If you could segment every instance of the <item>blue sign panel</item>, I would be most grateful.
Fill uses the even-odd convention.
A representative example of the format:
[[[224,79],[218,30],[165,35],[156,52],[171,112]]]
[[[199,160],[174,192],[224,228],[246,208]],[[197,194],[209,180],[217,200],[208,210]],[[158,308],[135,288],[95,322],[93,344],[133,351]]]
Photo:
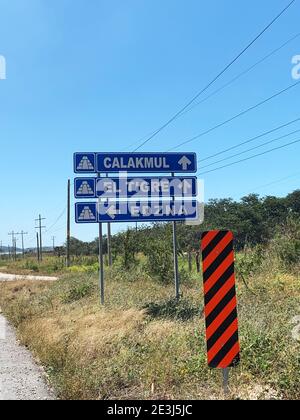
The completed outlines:
[[[145,173],[193,173],[197,171],[196,153],[74,153],[74,173],[113,173],[122,172]]]
[[[180,173],[193,173],[197,171],[196,153],[97,153],[97,171],[108,173],[125,171],[139,173],[169,173],[173,172]]]
[[[96,182],[97,178],[75,178],[74,185],[75,198],[80,198],[84,199],[89,198],[97,198],[96,193]]]
[[[96,167],[96,154],[94,153],[75,153],[74,156],[74,172],[77,173],[95,173],[97,172]]]
[[[118,202],[112,202],[98,203],[92,202],[80,203],[76,203],[75,207],[76,223],[93,223],[116,222],[146,222],[169,221],[196,221],[198,218],[198,202],[195,200],[182,200],[178,201],[140,201]]]
[[[96,178],[76,178],[74,183],[75,189],[75,198],[83,199],[90,198],[107,198],[111,199],[128,198],[134,197],[138,199],[158,198],[167,197],[195,197],[197,194],[197,177],[165,177],[143,177],[139,178],[135,177],[126,178],[128,177]]]

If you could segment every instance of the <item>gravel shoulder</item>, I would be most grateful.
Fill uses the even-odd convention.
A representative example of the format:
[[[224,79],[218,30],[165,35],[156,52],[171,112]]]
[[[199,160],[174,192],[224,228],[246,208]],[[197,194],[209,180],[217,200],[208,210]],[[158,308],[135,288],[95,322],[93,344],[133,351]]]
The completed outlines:
[[[4,317],[0,314],[0,400],[54,400],[55,398],[53,393],[46,384],[45,375],[42,369],[34,361],[29,351],[18,343],[14,329],[9,325]]]
[[[43,370],[34,360],[30,352],[18,342],[14,328],[10,325],[2,314],[0,308],[0,400],[55,400],[55,396],[46,383],[46,377]],[[32,280],[45,281],[53,281],[57,280],[56,278],[36,276],[25,276],[5,274],[0,273],[0,281]]]

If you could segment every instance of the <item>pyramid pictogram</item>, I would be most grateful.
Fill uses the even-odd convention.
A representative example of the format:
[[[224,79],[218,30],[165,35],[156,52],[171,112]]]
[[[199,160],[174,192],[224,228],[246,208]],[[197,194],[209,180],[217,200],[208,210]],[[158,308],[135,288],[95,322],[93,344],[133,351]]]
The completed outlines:
[[[83,181],[80,187],[77,192],[78,195],[94,195],[94,192],[87,181]]]
[[[94,171],[94,167],[93,165],[89,159],[88,156],[83,156],[78,166],[77,165],[77,170],[86,170],[84,171],[90,170]]]
[[[79,220],[84,221],[92,220],[96,220],[96,218],[89,206],[85,206],[81,213],[79,217]]]

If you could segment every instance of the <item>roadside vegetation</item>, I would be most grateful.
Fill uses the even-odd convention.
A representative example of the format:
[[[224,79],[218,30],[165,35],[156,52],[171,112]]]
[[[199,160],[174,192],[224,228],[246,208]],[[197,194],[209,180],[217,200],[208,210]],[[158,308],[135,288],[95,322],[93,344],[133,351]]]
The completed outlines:
[[[114,237],[114,267],[106,267],[106,304],[101,308],[98,285],[98,267],[96,253],[85,250],[86,256],[74,251],[74,247],[77,240],[73,239],[73,260],[71,268],[65,268],[62,257],[48,256],[37,272],[60,273],[60,280],[52,283],[30,282],[0,283],[0,303],[2,311],[16,327],[21,341],[29,348],[45,367],[51,383],[61,399],[223,399],[221,371],[207,368],[204,328],[202,279],[197,270],[195,250],[202,231],[208,228],[231,228],[228,219],[236,214],[223,211],[224,220],[221,224],[221,211],[216,225],[197,228],[179,225],[181,289],[182,296],[179,301],[174,300],[173,272],[171,246],[171,228],[167,225],[156,225],[122,233]],[[244,239],[238,236],[236,244],[236,263],[241,349],[241,364],[230,372],[230,399],[300,399],[300,336],[295,335],[295,317],[300,315],[300,220],[296,210],[278,216],[277,204],[273,209],[272,217],[280,217],[280,222],[271,224],[267,218],[262,217],[263,226],[259,226],[257,200],[248,205],[242,220],[246,227]],[[26,270],[32,259],[26,258],[16,262],[4,262],[9,270]]]

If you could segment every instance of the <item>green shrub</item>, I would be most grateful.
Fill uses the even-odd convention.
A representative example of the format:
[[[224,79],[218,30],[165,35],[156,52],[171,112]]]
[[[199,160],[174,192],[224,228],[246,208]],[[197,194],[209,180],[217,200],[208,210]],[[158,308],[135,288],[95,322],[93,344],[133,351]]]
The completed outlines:
[[[70,289],[65,292],[62,299],[63,303],[69,304],[70,303],[78,301],[84,298],[92,295],[95,289],[95,285],[90,281],[85,281],[74,285]]]
[[[37,263],[32,261],[33,260],[28,260],[27,262],[26,260],[25,267],[27,269],[35,272],[39,272],[39,267]]]
[[[276,255],[284,267],[289,270],[293,268],[299,268],[300,262],[300,221],[297,219],[289,219],[286,224],[276,235],[274,239],[271,244],[271,246],[274,250]]]
[[[260,244],[252,249],[248,248],[245,248],[244,252],[237,255],[236,262],[236,270],[237,274],[244,278],[252,276],[259,270],[263,262],[265,251],[264,249]]]
[[[173,279],[174,273],[173,254],[170,246],[167,244],[159,240],[152,240],[148,245],[146,249],[147,258],[146,269],[147,273],[152,277],[164,284],[170,283]]]
[[[75,265],[68,268],[67,269],[68,272],[76,274],[79,273],[85,273],[89,274],[96,273],[99,271],[99,263],[95,263],[92,265],[85,265],[79,266],[81,265]]]

